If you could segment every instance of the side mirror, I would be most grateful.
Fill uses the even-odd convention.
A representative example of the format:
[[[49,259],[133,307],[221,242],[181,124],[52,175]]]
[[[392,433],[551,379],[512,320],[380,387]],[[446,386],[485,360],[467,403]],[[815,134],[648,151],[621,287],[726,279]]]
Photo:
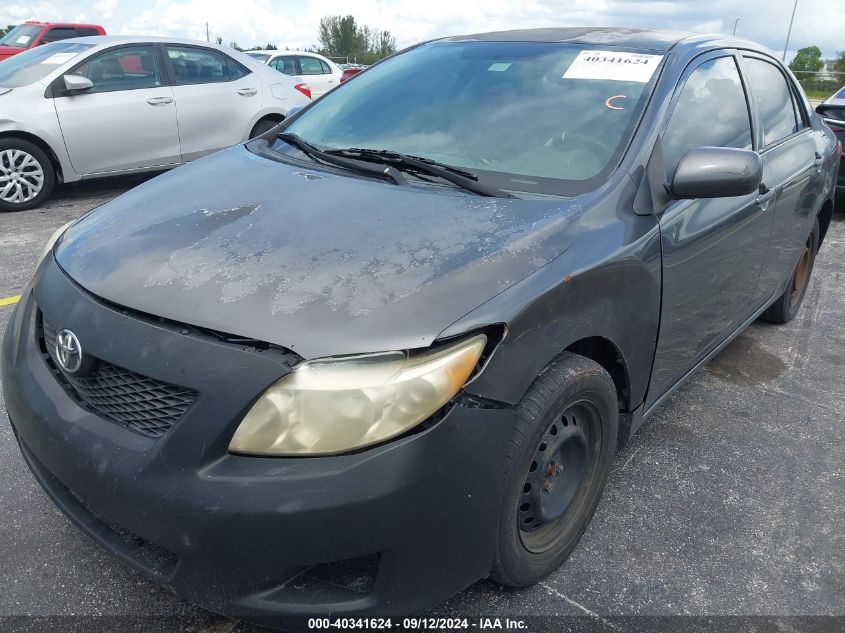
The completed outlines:
[[[668,190],[672,198],[712,198],[731,197],[747,195],[758,191],[762,180],[763,170],[762,160],[756,152],[748,150],[714,147],[700,147],[687,152],[680,161]]]
[[[63,76],[64,83],[66,90],[72,93],[76,93],[83,92],[92,88],[93,88],[93,84],[91,80],[84,76],[72,74],[67,74]]]
[[[293,106],[287,111],[286,118],[289,118],[298,112],[303,109],[303,106]]]

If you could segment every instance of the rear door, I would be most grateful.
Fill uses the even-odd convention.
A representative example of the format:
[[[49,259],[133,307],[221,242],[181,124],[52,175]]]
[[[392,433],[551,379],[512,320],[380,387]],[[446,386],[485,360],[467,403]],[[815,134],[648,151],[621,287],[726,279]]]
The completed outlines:
[[[331,72],[329,66],[317,58],[303,55],[299,55],[298,59],[303,79],[308,85],[311,91],[313,100],[324,94],[336,85],[335,79]]]
[[[166,83],[152,45],[130,45],[110,49],[89,58],[67,72],[84,76],[94,83],[92,90],[78,94],[66,94],[61,76],[53,85],[54,103],[69,156],[75,172],[86,175],[177,164],[180,158],[175,102],[172,90]]]
[[[663,262],[663,291],[660,331],[647,402],[650,406],[728,337],[754,308],[754,292],[768,247],[772,215],[769,198],[753,193],[747,196],[673,201],[659,216]],[[749,105],[735,56],[728,51],[719,51],[700,58],[685,72],[675,96],[669,120],[663,132],[661,144],[663,152],[666,182],[670,182],[679,161],[686,152],[697,147],[710,146],[750,149],[754,148]]]
[[[261,92],[262,84],[256,75],[222,52],[212,49],[196,46],[165,44],[164,56],[176,100],[182,160],[189,161],[211,152],[240,142],[250,132],[248,128],[255,114],[260,110],[262,98]]]
[[[816,212],[823,188],[822,162],[803,102],[796,99],[795,87],[777,63],[765,57],[744,53],[742,60],[743,72],[750,87],[759,125],[759,143],[767,175],[766,179],[775,196],[772,204],[774,211],[771,250],[760,280],[757,296],[761,301],[769,298],[788,281],[811,230],[809,214]]]

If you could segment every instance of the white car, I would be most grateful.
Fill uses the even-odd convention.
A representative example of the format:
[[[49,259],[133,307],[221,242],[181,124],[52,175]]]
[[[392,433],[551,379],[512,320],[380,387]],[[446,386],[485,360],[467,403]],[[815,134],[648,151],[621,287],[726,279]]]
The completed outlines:
[[[342,70],[333,62],[325,57],[315,53],[296,51],[257,50],[245,52],[246,54],[262,62],[284,74],[293,77],[299,82],[306,83],[314,100],[341,83]]]
[[[187,40],[141,37],[106,37],[74,38],[37,47],[0,62],[0,211],[22,210],[40,205],[49,195],[55,183],[172,167],[261,134],[278,124],[293,107],[306,105],[310,99],[294,86],[297,82],[230,48]]]

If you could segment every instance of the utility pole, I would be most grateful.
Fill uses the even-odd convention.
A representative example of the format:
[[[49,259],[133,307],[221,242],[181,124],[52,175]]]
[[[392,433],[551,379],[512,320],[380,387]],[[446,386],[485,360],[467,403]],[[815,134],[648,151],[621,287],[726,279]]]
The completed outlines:
[[[794,19],[797,8],[798,0],[795,0],[792,15],[790,21],[782,59],[785,62],[790,37]]]
[[[209,24],[207,20],[206,22],[206,32],[207,42],[211,42],[210,41]]]
[[[735,36],[736,34],[738,23],[739,22],[741,18],[737,17],[735,20],[735,21],[732,34]]]

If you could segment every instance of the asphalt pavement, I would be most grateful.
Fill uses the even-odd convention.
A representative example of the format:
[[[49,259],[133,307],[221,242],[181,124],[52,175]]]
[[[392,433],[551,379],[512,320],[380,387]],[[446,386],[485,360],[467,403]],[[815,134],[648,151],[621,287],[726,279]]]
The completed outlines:
[[[616,459],[603,500],[580,545],[566,564],[540,585],[524,590],[506,590],[484,580],[434,610],[436,615],[501,618],[557,615],[553,630],[691,630],[711,624],[720,631],[745,623],[754,630],[828,630],[845,624],[845,327],[845,214],[837,212],[817,260],[812,280],[799,316],[787,326],[756,323],[670,398]],[[107,630],[228,632],[251,631],[256,627],[195,608],[151,583],[89,541],[44,495],[22,460],[6,416],[0,391],[0,630]],[[0,336],[14,308],[2,302],[23,290],[45,240],[54,230],[143,180],[136,178],[61,187],[54,199],[39,210],[0,215]],[[528,630],[541,629],[544,621],[528,619]],[[835,621],[805,616],[840,616]]]

